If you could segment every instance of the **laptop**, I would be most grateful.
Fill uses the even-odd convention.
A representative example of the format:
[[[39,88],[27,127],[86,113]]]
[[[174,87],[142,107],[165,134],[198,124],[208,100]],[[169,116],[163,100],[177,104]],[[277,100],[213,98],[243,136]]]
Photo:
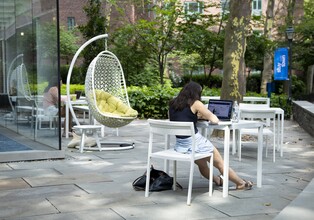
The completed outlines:
[[[209,100],[208,107],[208,109],[216,115],[220,121],[231,121],[232,114],[233,102],[232,100]]]

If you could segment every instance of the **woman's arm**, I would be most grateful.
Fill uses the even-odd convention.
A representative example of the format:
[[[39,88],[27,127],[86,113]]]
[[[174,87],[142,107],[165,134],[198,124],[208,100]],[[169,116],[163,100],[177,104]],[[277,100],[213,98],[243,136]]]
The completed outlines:
[[[57,105],[58,101],[58,88],[56,87],[51,87],[48,92],[49,93],[51,98],[51,102],[55,105]]]
[[[201,101],[197,100],[198,101],[195,101],[191,107],[192,112],[197,114],[200,119],[204,119],[209,121],[213,123],[218,123],[219,121],[219,120],[216,115],[211,112]]]

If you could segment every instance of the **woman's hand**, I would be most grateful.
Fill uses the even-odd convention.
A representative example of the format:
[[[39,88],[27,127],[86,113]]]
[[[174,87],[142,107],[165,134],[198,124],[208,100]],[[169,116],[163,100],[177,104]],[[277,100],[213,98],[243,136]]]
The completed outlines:
[[[219,120],[216,115],[211,112],[201,101],[197,100],[198,101],[195,101],[191,107],[191,110],[194,114],[197,113],[198,118],[201,119],[207,120],[211,122],[212,123],[216,124],[220,121]]]

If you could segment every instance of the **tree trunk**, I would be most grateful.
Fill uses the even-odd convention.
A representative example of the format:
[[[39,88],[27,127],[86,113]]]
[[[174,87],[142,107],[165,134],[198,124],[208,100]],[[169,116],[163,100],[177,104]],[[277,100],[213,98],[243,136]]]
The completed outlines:
[[[290,0],[288,1],[287,10],[287,14],[286,21],[287,27],[293,27],[294,21],[294,16],[295,6],[296,0]],[[289,96],[290,90],[290,80],[292,80],[290,74],[289,76],[289,80],[285,81],[284,84],[284,93],[288,95],[286,96]],[[292,67],[292,63],[289,63],[289,71]],[[289,57],[291,55],[290,51],[289,53]],[[291,61],[293,60],[289,58],[290,62]],[[288,49],[291,50],[291,48]]]
[[[159,71],[160,83],[161,84],[163,85],[164,83],[164,76],[165,66],[167,57],[168,56],[161,53],[163,52],[159,53],[158,58]]]
[[[230,12],[229,19],[227,24],[225,33],[224,52],[223,80],[222,84],[221,99],[226,99],[237,100],[239,103],[242,99],[245,91],[246,80],[245,73],[245,66],[244,57],[246,46],[246,38],[248,31],[249,23],[251,16],[251,0],[241,0],[235,1],[230,1]]]
[[[272,63],[273,57],[271,52],[266,52],[264,56],[263,63],[263,68],[261,84],[261,92],[262,94],[266,94],[267,93],[266,88],[267,90],[267,83],[271,81],[273,72],[272,70],[273,68]],[[264,26],[264,35],[269,39],[271,39],[271,32],[272,26],[274,19],[274,0],[269,0],[268,3],[266,13],[266,18]]]

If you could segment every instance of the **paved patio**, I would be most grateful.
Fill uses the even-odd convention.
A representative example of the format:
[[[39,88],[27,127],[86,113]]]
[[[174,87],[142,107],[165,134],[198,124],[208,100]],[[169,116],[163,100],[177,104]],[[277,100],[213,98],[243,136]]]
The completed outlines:
[[[281,159],[277,153],[276,163],[272,163],[272,150],[267,158],[263,157],[263,188],[255,188],[249,191],[238,191],[232,190],[233,186],[230,182],[229,198],[222,198],[222,189],[215,187],[213,197],[208,197],[208,183],[196,169],[194,181],[191,206],[186,205],[188,178],[187,164],[178,163],[178,182],[183,186],[183,190],[158,192],[151,193],[149,198],[145,198],[143,191],[133,191],[132,182],[145,171],[146,164],[148,137],[148,126],[146,120],[137,120],[119,130],[119,137],[114,136],[115,131],[110,129],[106,130],[106,140],[119,140],[135,142],[135,148],[131,150],[119,151],[95,151],[79,153],[77,149],[65,149],[67,157],[63,160],[49,160],[26,162],[4,163],[0,164],[0,219],[49,219],[114,219],[140,219],[144,220],[153,219],[242,219],[274,219],[290,219],[288,218],[280,218],[286,211],[285,207],[293,205],[292,201],[297,203],[294,213],[299,215],[300,219],[311,219],[313,215],[314,205],[313,199],[295,199],[305,192],[313,192],[314,184],[310,184],[308,188],[303,192],[314,176],[314,139],[293,121],[285,121],[284,140],[284,153]],[[236,155],[230,157],[230,166],[236,170],[241,177],[256,182],[256,148],[252,145],[242,149],[242,159],[240,163]],[[220,151],[222,149],[222,138],[213,137],[213,141]],[[155,168],[162,169],[163,162],[157,159],[154,163]],[[66,146],[70,139],[63,139],[63,146]],[[308,208],[307,212],[302,208]]]

